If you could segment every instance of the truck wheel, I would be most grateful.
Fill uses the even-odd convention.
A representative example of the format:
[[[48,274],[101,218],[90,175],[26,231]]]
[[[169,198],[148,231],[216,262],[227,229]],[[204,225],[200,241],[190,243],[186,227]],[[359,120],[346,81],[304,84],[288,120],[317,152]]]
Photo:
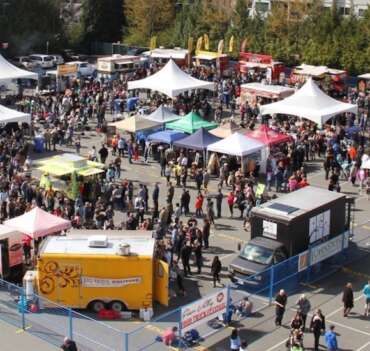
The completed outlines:
[[[109,308],[114,311],[117,312],[125,311],[126,309],[126,307],[122,302],[118,301],[113,301],[109,304]]]
[[[105,308],[105,305],[103,301],[97,300],[96,301],[92,301],[89,305],[89,310],[90,308],[93,312],[98,313]]]

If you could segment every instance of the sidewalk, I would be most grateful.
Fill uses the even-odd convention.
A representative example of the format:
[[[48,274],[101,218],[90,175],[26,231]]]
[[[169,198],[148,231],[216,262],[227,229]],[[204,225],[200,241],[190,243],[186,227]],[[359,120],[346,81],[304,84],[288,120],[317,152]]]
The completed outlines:
[[[60,349],[24,331],[6,323],[0,320],[0,339],[1,351],[8,351],[21,350],[28,351],[26,350],[49,351],[55,351]]]

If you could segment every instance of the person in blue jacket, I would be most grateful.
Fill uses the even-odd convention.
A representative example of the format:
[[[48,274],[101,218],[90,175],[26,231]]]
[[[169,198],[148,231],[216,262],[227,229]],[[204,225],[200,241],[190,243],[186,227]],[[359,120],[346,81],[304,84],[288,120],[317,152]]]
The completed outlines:
[[[367,284],[366,283],[363,289],[363,293],[365,296],[366,301],[365,304],[365,308],[364,315],[367,316],[369,315],[370,305],[370,279]]]
[[[335,328],[334,324],[333,326],[332,324],[327,332],[326,330],[325,337],[325,341],[327,348],[328,351],[337,351],[338,349],[337,336],[334,330]]]

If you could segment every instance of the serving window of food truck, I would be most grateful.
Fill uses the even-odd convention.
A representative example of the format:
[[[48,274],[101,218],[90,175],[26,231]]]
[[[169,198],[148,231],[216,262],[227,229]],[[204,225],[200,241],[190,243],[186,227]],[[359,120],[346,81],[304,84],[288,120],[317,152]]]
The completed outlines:
[[[270,85],[254,82],[252,83],[242,84],[241,87],[240,99],[241,103],[245,103],[247,101],[251,104],[256,103],[258,98],[262,98],[268,101],[274,101],[283,99],[293,94],[295,89],[287,87],[278,85]]]
[[[256,72],[266,72],[267,77],[270,82],[276,82],[280,81],[284,73],[285,67],[282,62],[274,61],[271,55],[258,54],[247,52],[240,52],[239,61],[239,69],[241,73]]]
[[[187,65],[188,51],[187,49],[177,48],[171,49],[167,49],[160,47],[162,48],[157,48],[150,51],[145,52],[142,54],[156,63],[161,66],[167,64],[168,60],[173,59],[178,66],[182,67]]]
[[[214,52],[201,50],[196,50],[196,54],[194,57],[194,62],[195,66],[202,66],[208,68],[217,68],[222,74],[229,66],[229,56],[226,54],[219,54],[218,52]]]
[[[98,76],[107,78],[123,73],[127,73],[132,72],[141,67],[143,67],[146,60],[138,56],[122,55],[116,54],[112,56],[100,58],[97,60],[97,64]]]

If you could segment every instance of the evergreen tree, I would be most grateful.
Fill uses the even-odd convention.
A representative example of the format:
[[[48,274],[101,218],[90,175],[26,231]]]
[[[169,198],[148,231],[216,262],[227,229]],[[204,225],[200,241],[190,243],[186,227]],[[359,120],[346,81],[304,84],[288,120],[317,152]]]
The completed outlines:
[[[122,0],[84,0],[82,10],[83,8],[82,19],[82,24],[84,35],[84,42],[88,45],[95,41],[110,42],[120,41],[122,37],[122,30],[124,23],[123,8],[123,4]]]

